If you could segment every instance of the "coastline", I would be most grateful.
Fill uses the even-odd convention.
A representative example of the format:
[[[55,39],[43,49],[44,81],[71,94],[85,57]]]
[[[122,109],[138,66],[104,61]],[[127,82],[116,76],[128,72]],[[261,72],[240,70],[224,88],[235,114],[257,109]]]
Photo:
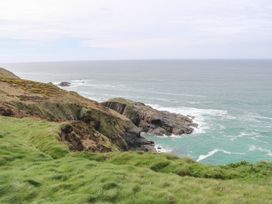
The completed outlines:
[[[65,63],[46,63],[40,63],[21,65],[16,65],[25,78],[46,82],[57,82],[66,81],[71,82],[71,86],[64,89],[77,92],[86,97],[101,102],[119,96],[137,101],[142,101],[146,104],[176,113],[181,113],[185,115],[193,115],[200,128],[195,130],[189,137],[166,139],[155,137],[151,137],[154,142],[168,149],[172,149],[174,154],[181,156],[186,156],[197,160],[200,155],[205,155],[216,149],[222,149],[228,152],[237,152],[237,148],[243,155],[217,153],[201,162],[211,164],[225,164],[237,162],[244,160],[255,163],[264,160],[271,161],[271,157],[268,152],[272,148],[268,145],[271,144],[271,122],[272,114],[269,107],[270,102],[269,86],[262,86],[262,84],[270,84],[269,76],[270,76],[269,62],[258,61],[253,63],[245,61],[226,62],[225,64],[221,61],[215,63],[212,61],[203,63],[204,68],[198,67],[202,63],[190,61],[191,71],[186,72],[188,64],[182,61],[172,62],[164,62],[163,65],[169,67],[169,72],[155,69],[157,62],[150,62],[146,64],[137,62],[137,69],[133,69],[133,63],[129,61],[120,63],[118,61],[110,63],[97,62]],[[42,71],[34,67],[45,67],[47,71]],[[226,87],[225,92],[218,92],[222,87]],[[69,68],[78,66],[77,72]],[[237,73],[234,77],[232,71],[234,67]],[[117,73],[110,73],[113,67]],[[220,72],[215,68],[220,65]],[[261,65],[262,73],[258,72]],[[260,73],[253,77],[253,73]],[[239,70],[244,70],[242,75]]]
[[[103,202],[120,203],[151,203],[157,201],[163,203],[177,203],[186,201],[196,203],[207,201],[215,203],[237,202],[237,196],[246,203],[268,203],[272,200],[270,190],[272,174],[272,162],[261,162],[254,164],[243,161],[226,165],[209,165],[186,158],[164,153],[156,153],[152,150],[159,147],[140,136],[141,128],[151,132],[160,130],[160,133],[167,131],[177,131],[192,130],[190,124],[193,124],[191,118],[163,111],[158,111],[141,103],[123,99],[114,100],[106,102],[108,106],[118,110],[121,114],[95,101],[85,98],[74,92],[62,90],[54,85],[19,79],[15,76],[8,75],[0,78],[0,179],[1,196],[0,203],[29,202],[35,202],[48,203],[53,201],[60,203],[99,203]],[[153,117],[140,117],[140,123],[136,127],[138,117],[130,119],[126,118],[136,111],[141,116],[141,110]],[[184,129],[174,126],[169,130],[169,126],[173,121],[164,120],[165,118],[183,121]],[[231,153],[221,149],[208,153],[222,152]],[[179,138],[190,138],[192,135]],[[205,159],[206,155],[199,159]],[[163,116],[159,120],[158,116]]]

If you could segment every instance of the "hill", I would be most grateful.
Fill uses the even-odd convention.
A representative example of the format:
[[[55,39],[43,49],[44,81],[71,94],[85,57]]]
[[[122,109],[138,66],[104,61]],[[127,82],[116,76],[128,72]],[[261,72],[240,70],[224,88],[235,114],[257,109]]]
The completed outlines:
[[[6,204],[23,203],[67,204],[82,203],[154,204],[203,203],[212,204],[225,203],[251,203],[270,204],[272,199],[272,164],[268,162],[262,162],[255,164],[243,162],[221,166],[215,166],[202,164],[187,158],[180,158],[173,155],[152,153],[152,144],[140,136],[138,127],[126,117],[94,101],[82,97],[76,93],[62,90],[52,84],[47,84],[20,79],[4,71],[0,79],[0,203]]]
[[[87,99],[74,92],[65,91],[52,84],[48,84],[25,80],[15,77],[4,69],[2,73],[8,73],[3,77],[0,76],[0,115],[20,118],[25,117],[33,117],[50,121],[61,122],[66,124],[62,132],[62,140],[66,143],[68,143],[71,150],[86,150],[96,152],[106,152],[118,150],[122,151],[127,150],[139,150],[152,151],[154,148],[152,143],[140,136],[140,130],[126,117],[92,100]]]
[[[16,75],[9,71],[5,69],[0,67],[0,77],[3,78],[7,78],[18,79],[20,78],[16,76]]]
[[[71,152],[67,146],[57,138],[62,126],[58,123],[32,119],[19,119],[1,116],[0,121],[0,203],[61,203],[65,204],[84,203],[137,203],[141,204],[152,203],[156,204],[177,203],[264,203],[271,203],[272,165],[264,162],[255,165],[246,163],[242,163],[225,166],[211,166],[198,163],[188,159],[181,159],[172,155],[140,152],[110,153]]]

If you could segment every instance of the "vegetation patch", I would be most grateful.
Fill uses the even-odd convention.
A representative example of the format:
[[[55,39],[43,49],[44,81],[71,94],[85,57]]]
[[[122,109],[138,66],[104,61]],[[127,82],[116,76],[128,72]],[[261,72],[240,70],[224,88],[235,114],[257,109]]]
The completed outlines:
[[[145,204],[206,203],[261,203],[271,203],[272,197],[272,163],[264,162],[253,164],[244,162],[222,166],[213,166],[201,164],[186,158],[182,159],[172,155],[166,154],[127,152],[100,153],[80,152],[70,152],[67,146],[59,140],[59,135],[62,124],[27,118],[19,119],[0,116],[0,203],[47,203],[73,204],[78,203],[92,203]]]

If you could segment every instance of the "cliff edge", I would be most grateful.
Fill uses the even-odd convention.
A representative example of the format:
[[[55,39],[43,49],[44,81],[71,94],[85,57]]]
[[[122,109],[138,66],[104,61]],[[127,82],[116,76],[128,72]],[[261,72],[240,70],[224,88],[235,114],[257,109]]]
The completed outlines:
[[[20,78],[11,72],[5,69],[0,67],[0,78],[7,78],[18,79]]]
[[[71,150],[102,152],[136,150],[151,151],[155,151],[153,142],[147,140],[140,136],[140,130],[126,117],[114,111],[103,106],[95,101],[87,99],[74,92],[70,92],[63,90],[52,84],[48,84],[27,80],[21,79],[12,73],[2,68],[0,70],[0,115],[20,118],[25,117],[32,117],[45,120],[62,123],[63,124],[61,136],[61,140],[69,145]]]
[[[169,136],[172,135],[176,135],[191,134],[197,125],[197,124],[193,122],[192,118],[184,115],[172,113],[165,111],[159,111],[143,103],[139,102],[135,102],[127,99],[121,98],[114,98],[102,103],[105,106],[110,108],[127,117],[143,132],[157,135],[162,136],[160,135],[165,135]]]

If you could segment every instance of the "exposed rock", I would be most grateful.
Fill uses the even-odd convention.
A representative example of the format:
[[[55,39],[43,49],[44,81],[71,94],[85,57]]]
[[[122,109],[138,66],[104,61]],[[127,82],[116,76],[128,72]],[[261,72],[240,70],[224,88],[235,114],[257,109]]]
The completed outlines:
[[[12,110],[8,107],[0,106],[0,115],[7,116],[12,116],[13,114]]]
[[[61,129],[61,138],[63,142],[69,142],[67,143],[71,146],[68,147],[72,150],[83,151],[84,149],[84,147],[81,141],[81,140],[80,136],[76,135],[74,131],[73,132],[73,127],[71,125],[67,124],[68,125],[64,125]]]
[[[121,98],[115,98],[101,104],[107,107],[114,110],[127,117],[138,127],[140,128],[141,132],[151,133],[157,135],[176,135],[191,134],[196,126],[198,125],[193,122],[192,118],[178,114],[172,113],[165,111],[159,111],[153,108],[142,103],[129,100]]]
[[[156,152],[155,147],[155,145],[153,141],[149,141],[145,138],[141,136],[141,133],[139,128],[135,127],[130,129],[129,129],[124,137],[131,150],[136,150],[147,151]]]
[[[16,117],[34,117],[56,122],[63,122],[69,125],[62,128],[61,135],[61,140],[69,145],[70,149],[76,151],[91,151],[96,152],[125,151],[132,150],[155,151],[153,143],[140,136],[140,131],[129,119],[118,113],[107,108],[95,101],[87,99],[74,92],[68,92],[54,85],[42,83],[16,78],[0,76],[0,115]],[[9,73],[7,70],[1,73]]]
[[[69,82],[60,82],[58,85],[62,87],[66,87],[71,86],[71,83]]]

